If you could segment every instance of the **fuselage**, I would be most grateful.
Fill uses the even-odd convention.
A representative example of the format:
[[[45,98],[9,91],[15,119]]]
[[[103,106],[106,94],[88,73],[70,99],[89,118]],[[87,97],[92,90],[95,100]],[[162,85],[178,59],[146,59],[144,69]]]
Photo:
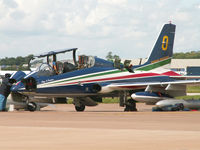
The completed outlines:
[[[31,94],[39,96],[39,95],[52,96],[50,95],[57,96],[68,96],[87,95],[91,95],[104,94],[109,92],[111,91],[103,91],[103,87],[110,84],[115,83],[144,82],[155,82],[153,81],[168,82],[174,80],[167,75],[165,75],[165,72],[161,73],[155,73],[147,71],[141,72],[142,71],[134,72],[129,72],[129,71],[125,69],[121,70],[115,68],[103,67],[92,67],[90,68],[86,68],[58,75],[50,76],[37,76],[38,72],[33,72],[24,77],[24,79],[27,79],[31,77],[35,79],[37,83],[37,87],[36,89],[31,91],[27,91],[23,82],[21,81],[16,84],[12,89],[12,91],[17,91],[23,94]],[[140,86],[136,86],[131,88],[134,90],[137,89],[143,89],[146,87]],[[93,86],[98,84],[100,88],[100,89],[97,90],[99,91],[93,90]],[[127,87],[122,87],[125,88]]]

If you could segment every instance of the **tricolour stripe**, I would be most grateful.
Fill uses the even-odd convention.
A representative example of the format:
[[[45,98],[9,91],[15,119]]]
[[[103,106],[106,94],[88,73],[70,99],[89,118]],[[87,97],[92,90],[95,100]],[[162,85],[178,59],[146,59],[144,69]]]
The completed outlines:
[[[146,65],[135,69],[137,71],[147,71],[158,68],[171,63],[171,58],[170,58],[163,60],[155,63]]]

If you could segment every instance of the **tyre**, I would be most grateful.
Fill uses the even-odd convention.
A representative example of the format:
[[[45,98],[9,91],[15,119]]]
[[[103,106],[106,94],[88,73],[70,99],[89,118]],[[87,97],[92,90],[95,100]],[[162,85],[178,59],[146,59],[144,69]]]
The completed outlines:
[[[130,100],[127,100],[127,103],[125,108],[124,111],[137,111],[136,105],[136,101],[132,99],[128,99]]]
[[[125,113],[126,112],[130,111],[130,107],[131,106],[127,105],[126,106],[124,109]]]
[[[77,112],[81,112],[85,110],[85,105],[81,105],[79,106],[75,106],[75,108]]]
[[[31,111],[32,112],[37,110],[37,104],[34,102],[29,102],[27,105],[27,110]]]

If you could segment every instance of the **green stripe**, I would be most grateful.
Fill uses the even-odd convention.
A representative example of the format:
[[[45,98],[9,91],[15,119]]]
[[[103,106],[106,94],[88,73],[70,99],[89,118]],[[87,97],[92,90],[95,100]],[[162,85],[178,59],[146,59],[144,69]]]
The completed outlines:
[[[82,77],[72,78],[74,79],[70,79],[66,80],[68,79],[62,81],[52,82],[54,83],[50,83],[47,85],[52,84],[60,83],[64,82],[76,80],[80,80],[81,79],[94,77],[106,75],[118,73],[124,72],[128,72],[125,70],[124,71],[118,70],[114,70],[116,71],[107,72],[96,74],[86,76]]]
[[[171,58],[161,61],[151,64],[150,64],[146,66],[141,67],[135,70],[138,71],[147,71],[160,67],[170,63],[171,62]]]

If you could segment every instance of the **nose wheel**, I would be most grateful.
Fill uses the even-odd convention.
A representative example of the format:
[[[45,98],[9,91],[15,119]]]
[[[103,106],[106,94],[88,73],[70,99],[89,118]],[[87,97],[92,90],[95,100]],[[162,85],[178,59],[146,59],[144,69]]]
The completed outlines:
[[[124,111],[126,112],[129,111],[137,111],[136,105],[136,101],[132,99],[127,100],[127,103],[126,103]]]
[[[40,110],[40,107],[34,102],[29,102],[27,105],[27,110],[31,111],[32,112],[38,110]]]

